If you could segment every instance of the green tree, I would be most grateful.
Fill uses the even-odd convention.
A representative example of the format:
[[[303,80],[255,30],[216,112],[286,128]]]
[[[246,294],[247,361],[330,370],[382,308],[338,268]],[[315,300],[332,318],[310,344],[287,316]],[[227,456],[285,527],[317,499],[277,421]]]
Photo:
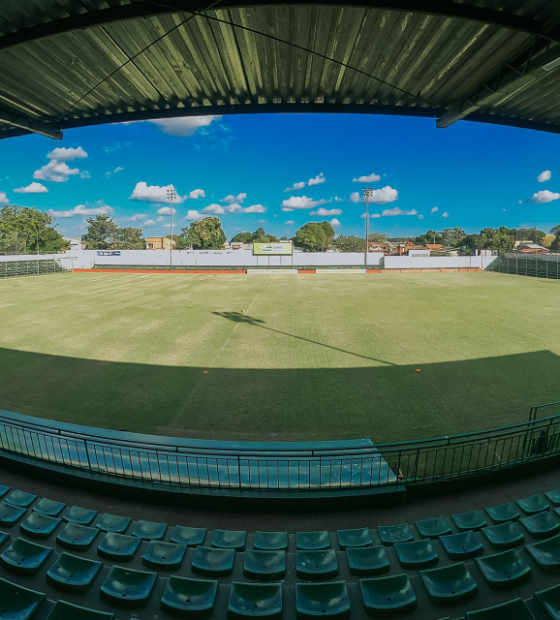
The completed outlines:
[[[560,252],[560,227],[557,233],[554,240],[550,246],[550,250],[557,253]]]
[[[249,243],[253,241],[253,234],[249,232],[242,232],[237,234],[232,238],[231,242],[236,242]]]
[[[181,235],[184,239],[185,247],[191,247],[194,249],[223,249],[226,240],[226,236],[221,225],[220,219],[216,217],[208,217],[201,220],[193,221],[190,227],[184,228]]]
[[[365,252],[365,240],[366,239],[351,235],[347,236],[343,235],[339,235],[334,242],[334,248],[340,252]]]
[[[327,239],[324,228],[320,223],[310,222],[304,225],[296,232],[295,239],[295,245],[302,248],[305,252],[316,252],[326,247],[327,243]]]
[[[105,214],[94,216],[86,219],[87,225],[87,230],[86,234],[82,235],[82,241],[86,249],[114,249],[119,241],[119,229],[113,218]]]
[[[531,241],[532,243],[541,244],[546,234],[545,232],[534,227],[527,229],[519,229],[517,232],[517,238],[521,241]]]
[[[129,250],[137,250],[146,248],[146,243],[144,238],[142,229],[131,227],[125,228],[118,229],[118,241],[116,245],[118,245],[118,249]]]
[[[429,230],[425,233],[415,238],[415,242],[420,245],[428,244],[441,243],[443,242],[443,238],[437,231]]]
[[[7,205],[0,209],[0,252],[13,253],[33,253],[37,251],[54,253],[68,250],[71,244],[63,238],[55,228],[56,224],[52,225],[54,220],[49,214],[39,210],[35,207],[21,207],[17,205]]]
[[[465,246],[466,250],[464,251],[468,254],[474,253],[474,250],[482,248],[482,241],[480,235],[474,234],[469,234],[464,237],[460,244],[461,246]]]
[[[560,224],[559,224],[550,229],[550,234],[557,235],[559,232],[560,234]]]
[[[325,233],[326,239],[326,244],[325,248],[328,248],[332,246],[335,235],[335,231],[332,225],[328,221],[324,221],[320,223]]]
[[[453,247],[457,247],[465,236],[465,232],[462,228],[456,227],[443,231],[442,239],[442,243]]]
[[[383,233],[377,232],[373,232],[369,234],[369,241],[373,243],[386,243],[387,241],[387,235]]]

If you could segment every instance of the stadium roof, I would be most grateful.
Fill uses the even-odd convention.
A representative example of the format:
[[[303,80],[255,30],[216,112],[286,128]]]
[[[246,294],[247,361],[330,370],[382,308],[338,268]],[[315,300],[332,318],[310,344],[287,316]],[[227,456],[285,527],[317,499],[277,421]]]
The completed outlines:
[[[60,139],[62,129],[104,123],[189,115],[268,112],[353,112],[433,116],[440,128],[464,119],[560,132],[560,2],[556,0],[370,0],[332,1],[194,0],[0,0],[0,137],[37,133]]]

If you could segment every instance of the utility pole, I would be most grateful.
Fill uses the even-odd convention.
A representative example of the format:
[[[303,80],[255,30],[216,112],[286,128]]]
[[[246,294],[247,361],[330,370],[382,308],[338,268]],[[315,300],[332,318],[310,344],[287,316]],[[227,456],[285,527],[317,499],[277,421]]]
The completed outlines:
[[[364,257],[364,265],[367,270],[368,262],[367,258],[368,256],[368,248],[369,226],[369,201],[373,194],[374,188],[363,188],[362,196],[366,201],[366,218],[365,227],[366,241]]]
[[[174,242],[173,227],[173,214],[174,210],[173,206],[174,200],[177,196],[177,191],[173,188],[169,188],[167,191],[167,196],[169,203],[170,207],[170,227],[171,239],[170,250],[170,268],[173,264],[173,253],[172,255]]]

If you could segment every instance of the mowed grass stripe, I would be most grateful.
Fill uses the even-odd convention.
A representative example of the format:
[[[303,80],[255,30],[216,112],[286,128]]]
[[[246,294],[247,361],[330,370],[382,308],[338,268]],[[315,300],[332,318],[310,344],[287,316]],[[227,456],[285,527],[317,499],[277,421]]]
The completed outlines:
[[[558,338],[560,283],[491,273],[382,274],[369,275],[245,276],[133,274],[62,274],[0,281],[0,408],[67,421],[143,432],[212,438],[260,440],[370,437],[375,441],[390,441],[459,432],[525,420],[530,405],[559,399],[560,343]]]

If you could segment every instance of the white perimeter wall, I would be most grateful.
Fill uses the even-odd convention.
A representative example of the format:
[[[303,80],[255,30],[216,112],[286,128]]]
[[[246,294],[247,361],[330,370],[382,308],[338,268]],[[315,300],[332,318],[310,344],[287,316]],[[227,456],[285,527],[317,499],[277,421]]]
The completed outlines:
[[[254,256],[250,250],[226,251],[200,251],[174,250],[173,255],[173,264],[185,266],[222,266],[255,267],[264,266],[285,267],[350,265],[363,266],[365,256],[361,253],[296,253],[292,256]],[[45,260],[61,259],[66,264],[76,268],[90,269],[97,266],[112,264],[147,266],[164,266],[169,264],[169,251],[161,250],[150,251],[144,250],[122,250],[120,256],[97,256],[96,250],[74,250],[60,255],[32,255],[0,256],[0,261]],[[384,266],[388,269],[424,269],[485,268],[495,260],[494,256],[461,257],[385,257],[380,253],[369,253],[368,258],[368,267]]]

